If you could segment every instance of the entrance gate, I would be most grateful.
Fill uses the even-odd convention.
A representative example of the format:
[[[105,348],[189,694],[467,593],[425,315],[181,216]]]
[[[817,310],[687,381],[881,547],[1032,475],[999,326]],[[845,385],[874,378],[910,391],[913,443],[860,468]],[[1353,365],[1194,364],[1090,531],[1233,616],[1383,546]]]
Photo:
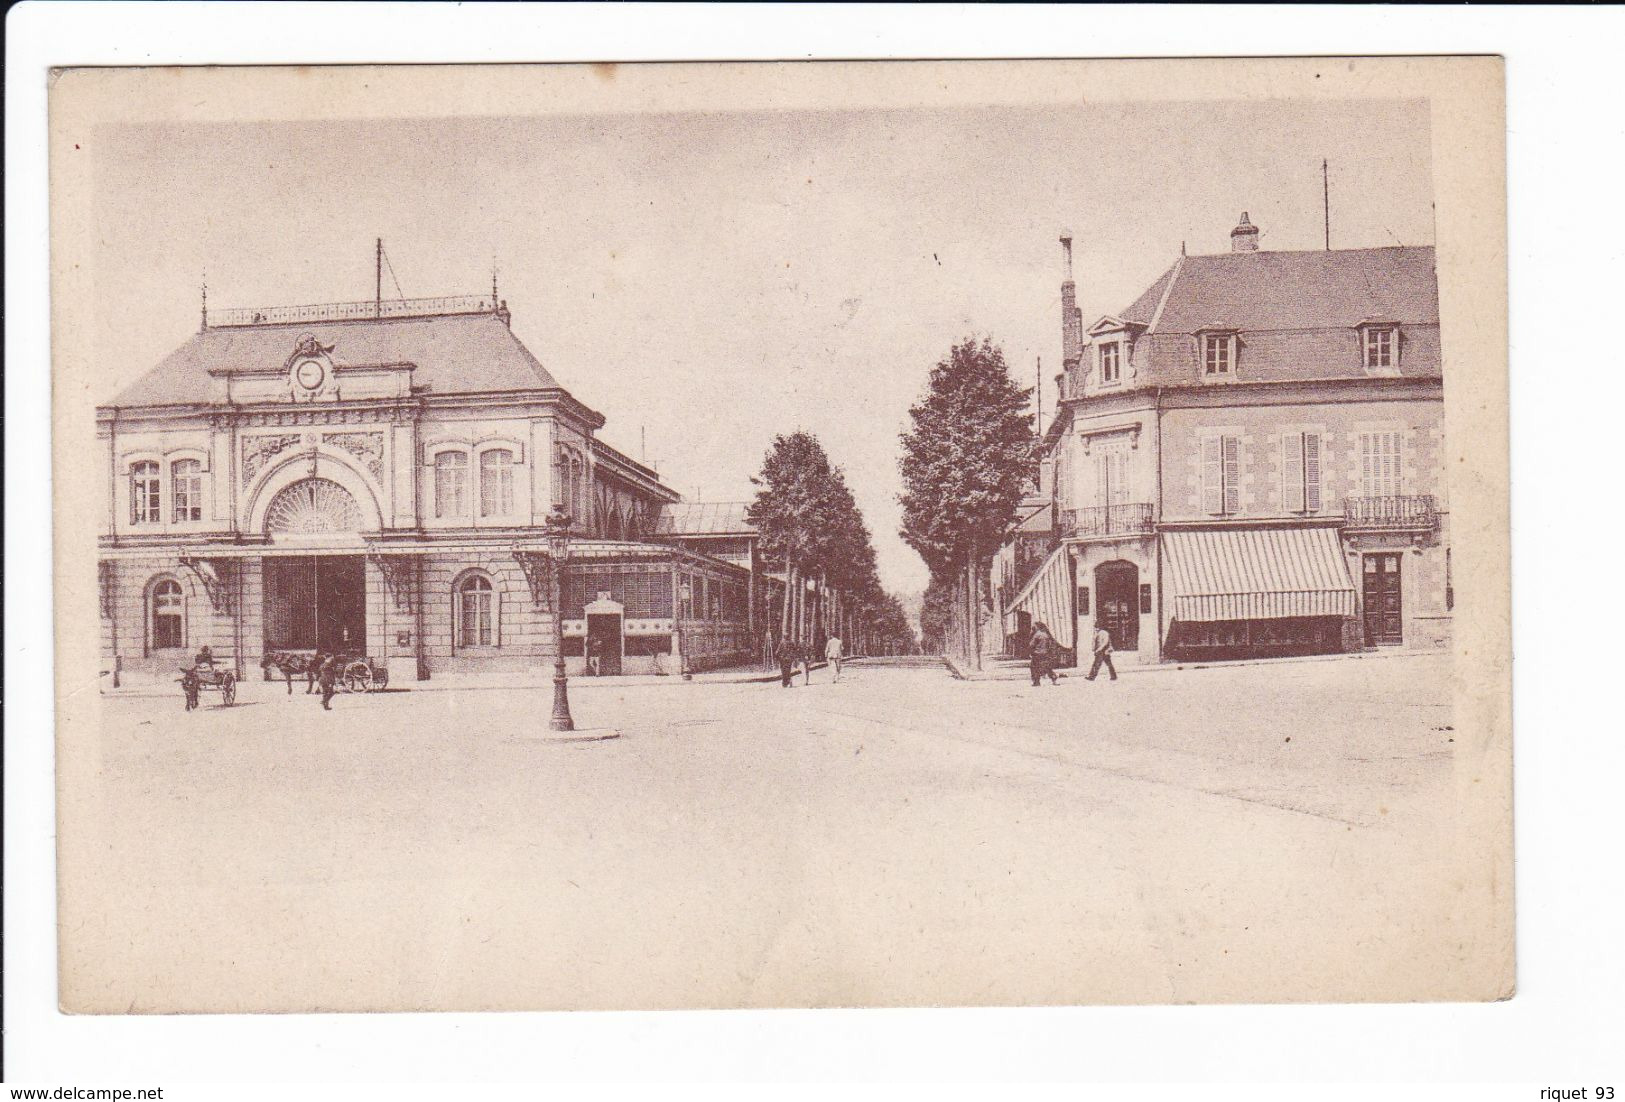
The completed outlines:
[[[296,557],[267,557],[264,562],[264,643],[267,651],[305,651],[357,655],[366,653],[366,611],[365,560],[359,556],[300,556]]]

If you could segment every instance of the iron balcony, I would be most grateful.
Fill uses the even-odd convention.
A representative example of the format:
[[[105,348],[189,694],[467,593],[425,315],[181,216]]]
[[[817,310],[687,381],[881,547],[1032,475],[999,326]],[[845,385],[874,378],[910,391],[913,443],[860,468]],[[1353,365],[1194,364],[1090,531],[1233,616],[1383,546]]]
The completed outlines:
[[[1345,528],[1376,530],[1407,531],[1431,531],[1437,527],[1438,517],[1436,502],[1432,495],[1387,495],[1383,496],[1350,496],[1344,500]]]
[[[1060,511],[1061,537],[1067,539],[1079,539],[1126,536],[1149,534],[1154,532],[1153,505],[1147,501]]]

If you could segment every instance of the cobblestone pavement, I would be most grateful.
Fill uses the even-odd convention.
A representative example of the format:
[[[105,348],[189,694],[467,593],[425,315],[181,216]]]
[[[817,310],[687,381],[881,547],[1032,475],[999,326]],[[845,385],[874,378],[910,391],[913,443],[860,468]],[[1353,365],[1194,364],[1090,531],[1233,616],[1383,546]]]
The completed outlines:
[[[1431,970],[1456,941],[1449,904],[1429,903],[1452,846],[1451,810],[1464,765],[1448,707],[1448,659],[1436,657],[1198,670],[1034,689],[1021,682],[957,682],[941,671],[851,667],[838,685],[823,671],[810,685],[595,686],[572,696],[578,725],[618,728],[618,741],[559,746],[514,737],[545,726],[551,697],[539,689],[339,696],[326,714],[314,697],[250,682],[233,708],[182,713],[179,696],[106,698],[106,724],[75,778],[107,829],[63,853],[98,870],[97,898],[64,900],[64,937],[103,949],[102,973],[65,985],[93,1002],[123,1009],[836,1005],[1200,1000],[1224,990],[1255,998],[1358,998],[1368,982]]]

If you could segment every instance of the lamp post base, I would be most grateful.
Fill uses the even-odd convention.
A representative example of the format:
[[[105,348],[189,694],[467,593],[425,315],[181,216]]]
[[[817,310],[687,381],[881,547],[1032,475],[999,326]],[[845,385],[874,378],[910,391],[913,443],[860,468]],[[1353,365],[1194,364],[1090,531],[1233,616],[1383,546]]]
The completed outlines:
[[[573,718],[570,711],[567,692],[567,677],[560,671],[555,674],[553,682],[554,686],[553,708],[549,726],[550,730],[556,732],[569,732],[575,729]]]

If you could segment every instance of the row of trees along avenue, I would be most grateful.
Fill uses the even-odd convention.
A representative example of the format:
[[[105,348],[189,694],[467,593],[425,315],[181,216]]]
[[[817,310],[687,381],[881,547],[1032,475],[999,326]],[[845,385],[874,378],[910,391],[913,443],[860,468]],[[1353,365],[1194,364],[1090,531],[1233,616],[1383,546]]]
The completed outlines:
[[[840,469],[833,464],[815,436],[801,431],[775,437],[753,482],[759,488],[747,516],[760,535],[761,549],[770,567],[786,577],[784,599],[779,602],[774,642],[788,638],[818,653],[831,634],[840,634],[850,654],[905,654],[917,651],[916,640],[900,601],[885,592],[879,578],[871,534]]]
[[[941,653],[956,652],[980,669],[982,620],[990,562],[1017,518],[1019,503],[1037,472],[1038,448],[1028,410],[1033,391],[1016,386],[999,347],[986,337],[961,341],[932,370],[923,399],[910,410],[911,430],[902,435],[903,522],[901,537],[923,557],[931,575],[921,614],[924,647]]]

